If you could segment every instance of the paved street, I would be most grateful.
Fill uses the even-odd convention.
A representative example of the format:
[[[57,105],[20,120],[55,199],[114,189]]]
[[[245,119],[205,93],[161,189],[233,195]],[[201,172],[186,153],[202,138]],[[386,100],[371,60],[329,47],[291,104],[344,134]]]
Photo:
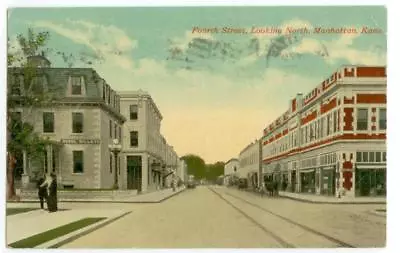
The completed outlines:
[[[210,187],[200,186],[193,190],[189,189],[166,201],[158,204],[105,204],[62,203],[67,208],[93,208],[94,213],[97,208],[122,208],[133,212],[116,221],[76,240],[62,246],[62,248],[189,248],[217,248],[302,247],[377,247],[385,245],[386,229],[386,218],[370,213],[376,209],[383,209],[387,207],[381,204],[360,205],[344,204],[338,205],[305,203],[284,198],[262,198],[251,193],[220,187]]]

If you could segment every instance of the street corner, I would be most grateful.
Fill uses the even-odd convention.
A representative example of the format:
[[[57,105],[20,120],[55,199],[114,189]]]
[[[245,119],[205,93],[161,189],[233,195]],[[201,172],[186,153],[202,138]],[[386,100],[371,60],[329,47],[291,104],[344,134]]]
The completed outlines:
[[[48,212],[47,210],[31,207],[7,207],[7,228],[6,232],[7,236],[7,245],[12,248],[56,248],[79,237],[91,232],[127,215],[132,212],[127,210],[107,209],[61,209],[56,212]]]

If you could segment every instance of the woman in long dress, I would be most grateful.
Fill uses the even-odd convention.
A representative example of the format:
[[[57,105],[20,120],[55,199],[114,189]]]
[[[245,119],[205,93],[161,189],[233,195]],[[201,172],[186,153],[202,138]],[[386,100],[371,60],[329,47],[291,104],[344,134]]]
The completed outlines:
[[[56,212],[58,208],[57,207],[57,183],[55,174],[52,173],[51,176],[52,180],[49,186],[49,195],[48,197],[50,206],[49,207],[49,212]]]
[[[46,187],[47,189],[47,198],[46,200],[49,212],[53,212],[57,211],[57,185],[56,178],[55,174],[52,173],[51,175],[46,175],[46,179],[44,183],[40,186],[42,187]]]

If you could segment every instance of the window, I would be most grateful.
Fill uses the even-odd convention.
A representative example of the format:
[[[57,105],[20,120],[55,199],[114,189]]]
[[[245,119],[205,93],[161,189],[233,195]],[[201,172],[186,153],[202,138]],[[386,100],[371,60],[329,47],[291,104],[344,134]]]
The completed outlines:
[[[333,115],[333,132],[336,133],[338,129],[337,128],[337,117],[338,119],[337,114],[339,112],[335,111]]]
[[[379,112],[379,129],[384,130],[386,129],[386,109],[380,109]]]
[[[10,90],[11,95],[13,95],[20,96],[22,92],[21,88],[23,83],[23,81],[22,76],[16,75],[11,77],[11,92]]]
[[[138,119],[138,106],[136,105],[130,105],[130,118],[131,120],[135,120]]]
[[[122,135],[121,131],[121,127],[119,127],[118,135],[119,133],[118,137],[121,142],[121,135]]]
[[[118,127],[116,123],[114,126],[114,138],[116,139],[118,136],[117,131]]]
[[[72,113],[72,121],[73,133],[83,133],[83,113]]]
[[[83,156],[83,151],[73,151],[73,173],[83,173],[84,169]]]
[[[110,159],[109,163],[110,167],[109,168],[111,174],[112,172],[113,158],[113,156],[110,152],[109,160]]]
[[[106,101],[106,87],[103,83],[102,96],[103,100]]]
[[[324,117],[319,120],[321,120],[320,129],[320,138],[323,138],[324,136],[324,130],[323,132],[324,127],[325,117]]]
[[[331,125],[331,114],[328,114],[327,117],[327,136],[329,136],[331,131],[330,127]]]
[[[110,138],[114,137],[112,135],[113,130],[112,132],[113,124],[111,120],[109,122],[109,130]]]
[[[369,162],[375,162],[375,152],[369,152]]]
[[[385,162],[386,162],[386,152],[383,152],[382,155],[382,161]]]
[[[368,152],[363,152],[363,162],[368,162]]]
[[[310,141],[314,140],[313,139],[313,124],[310,124]]]
[[[111,90],[109,86],[107,86],[108,92],[108,96],[107,94],[108,100],[108,104],[111,104]]]
[[[130,146],[135,147],[139,146],[138,145],[138,132],[136,131],[131,131],[130,134]]]
[[[357,130],[367,130],[368,128],[368,109],[358,109],[357,112]]]
[[[53,133],[54,131],[54,113],[52,112],[43,112],[43,132],[46,133]]]
[[[30,89],[32,92],[41,94],[46,91],[47,84],[47,80],[45,76],[35,76],[33,77],[32,77]]]
[[[82,80],[84,79],[79,76],[74,76],[72,77],[71,78],[71,94],[74,95],[82,95]]]
[[[360,152],[356,152],[356,162],[361,162],[362,160],[362,153]]]
[[[381,162],[381,152],[377,152],[375,153],[376,161],[377,162]]]

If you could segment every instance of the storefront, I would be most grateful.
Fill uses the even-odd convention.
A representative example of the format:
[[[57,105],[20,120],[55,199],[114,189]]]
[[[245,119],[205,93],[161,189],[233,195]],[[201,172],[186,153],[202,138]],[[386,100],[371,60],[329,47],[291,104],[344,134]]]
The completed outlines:
[[[304,193],[315,193],[315,179],[316,173],[315,169],[308,169],[300,171],[301,188],[301,192]]]
[[[335,185],[336,173],[334,165],[329,167],[325,167],[321,168],[320,172],[321,176],[320,177],[321,181],[320,190],[320,194],[323,195],[334,196],[335,194]]]
[[[382,166],[372,165],[356,165],[356,173],[355,178],[356,176],[355,192],[356,196],[386,196],[386,165]]]

